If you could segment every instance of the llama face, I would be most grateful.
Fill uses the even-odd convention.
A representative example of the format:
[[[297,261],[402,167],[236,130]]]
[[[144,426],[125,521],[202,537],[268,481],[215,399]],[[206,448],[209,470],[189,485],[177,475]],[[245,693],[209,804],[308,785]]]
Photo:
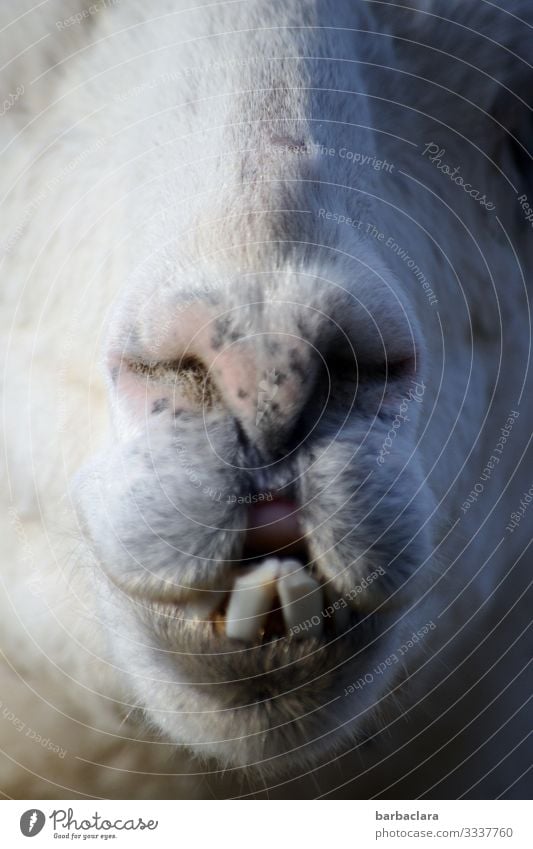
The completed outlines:
[[[348,741],[359,740],[379,723],[386,697],[405,672],[396,650],[420,627],[432,630],[443,555],[462,495],[449,487],[458,469],[450,463],[428,480],[448,432],[456,456],[464,458],[477,436],[488,389],[476,382],[477,403],[464,414],[461,431],[453,430],[472,374],[471,308],[478,294],[456,278],[454,246],[471,281],[475,262],[455,220],[444,218],[442,197],[461,210],[470,227],[490,234],[489,210],[456,187],[422,151],[429,141],[421,118],[414,143],[410,113],[404,111],[394,133],[368,133],[382,118],[365,103],[319,92],[348,88],[341,68],[299,66],[288,60],[273,68],[246,65],[249,87],[233,69],[235,89],[259,92],[230,97],[203,136],[202,158],[188,146],[176,149],[172,117],[158,124],[158,149],[146,167],[156,175],[135,198],[135,263],[110,319],[103,352],[114,426],[108,447],[82,470],[76,482],[78,510],[98,566],[99,608],[111,651],[136,705],[172,740],[229,764],[281,770],[287,762],[305,764]],[[437,244],[424,225],[439,215],[445,222]],[[484,180],[483,162],[470,162],[470,184]],[[190,136],[200,120],[192,106],[184,118]],[[447,157],[459,156],[457,137],[449,133]],[[393,174],[393,163],[401,163],[414,178]],[[309,95],[308,75],[313,73],[317,94]],[[334,48],[324,41],[319,51],[327,57]],[[487,308],[477,321],[492,322]],[[449,500],[436,511],[442,492]],[[314,52],[299,44],[302,56]]]

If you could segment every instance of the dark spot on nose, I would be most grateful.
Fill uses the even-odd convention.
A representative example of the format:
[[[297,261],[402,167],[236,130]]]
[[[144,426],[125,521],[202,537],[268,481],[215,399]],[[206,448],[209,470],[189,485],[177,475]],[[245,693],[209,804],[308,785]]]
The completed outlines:
[[[237,394],[240,399],[244,399],[248,397],[249,393],[242,388],[239,388]]]

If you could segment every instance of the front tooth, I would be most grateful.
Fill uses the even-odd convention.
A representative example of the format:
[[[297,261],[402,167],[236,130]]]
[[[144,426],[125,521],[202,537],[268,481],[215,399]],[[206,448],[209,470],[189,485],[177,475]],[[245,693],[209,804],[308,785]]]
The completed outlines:
[[[229,638],[244,640],[252,640],[264,626],[276,594],[276,582],[279,575],[280,563],[277,558],[269,558],[251,572],[237,579],[231,594],[226,615],[226,634]]]
[[[282,608],[284,620],[289,633],[298,638],[304,638],[310,636],[320,636],[323,627],[322,616],[323,599],[321,586],[302,567],[298,561],[284,561],[284,569],[290,574],[283,574],[278,581],[277,588]]]

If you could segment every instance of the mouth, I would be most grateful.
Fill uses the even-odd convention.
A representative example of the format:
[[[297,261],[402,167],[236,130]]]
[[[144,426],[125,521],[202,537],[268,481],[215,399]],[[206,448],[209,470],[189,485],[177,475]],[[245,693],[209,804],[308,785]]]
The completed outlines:
[[[308,539],[303,531],[297,504],[287,499],[276,499],[270,503],[251,506],[248,511],[248,524],[240,559],[233,572],[233,585],[230,591],[203,590],[199,592],[183,606],[183,619],[195,623],[209,623],[218,638],[252,645],[257,645],[284,638],[299,640],[339,637],[348,630],[356,614],[345,600],[340,598],[330,582],[322,578],[312,557]]]

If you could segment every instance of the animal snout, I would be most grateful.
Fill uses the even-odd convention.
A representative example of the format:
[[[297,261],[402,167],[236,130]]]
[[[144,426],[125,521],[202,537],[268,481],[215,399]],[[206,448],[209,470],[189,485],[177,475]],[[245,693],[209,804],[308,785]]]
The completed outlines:
[[[241,438],[267,458],[285,455],[325,427],[343,422],[353,411],[376,412],[401,390],[401,384],[416,370],[416,342],[410,327],[399,332],[399,322],[387,322],[387,333],[382,332],[376,320],[361,310],[353,316],[349,303],[344,310],[319,310],[306,304],[264,304],[252,314],[242,307],[215,312],[210,305],[196,305],[179,311],[162,331],[161,322],[149,321],[134,335],[137,349],[112,350],[109,361],[118,406],[137,418],[171,412],[176,418],[184,413],[197,415],[201,428],[213,413],[230,415],[235,422]]]

